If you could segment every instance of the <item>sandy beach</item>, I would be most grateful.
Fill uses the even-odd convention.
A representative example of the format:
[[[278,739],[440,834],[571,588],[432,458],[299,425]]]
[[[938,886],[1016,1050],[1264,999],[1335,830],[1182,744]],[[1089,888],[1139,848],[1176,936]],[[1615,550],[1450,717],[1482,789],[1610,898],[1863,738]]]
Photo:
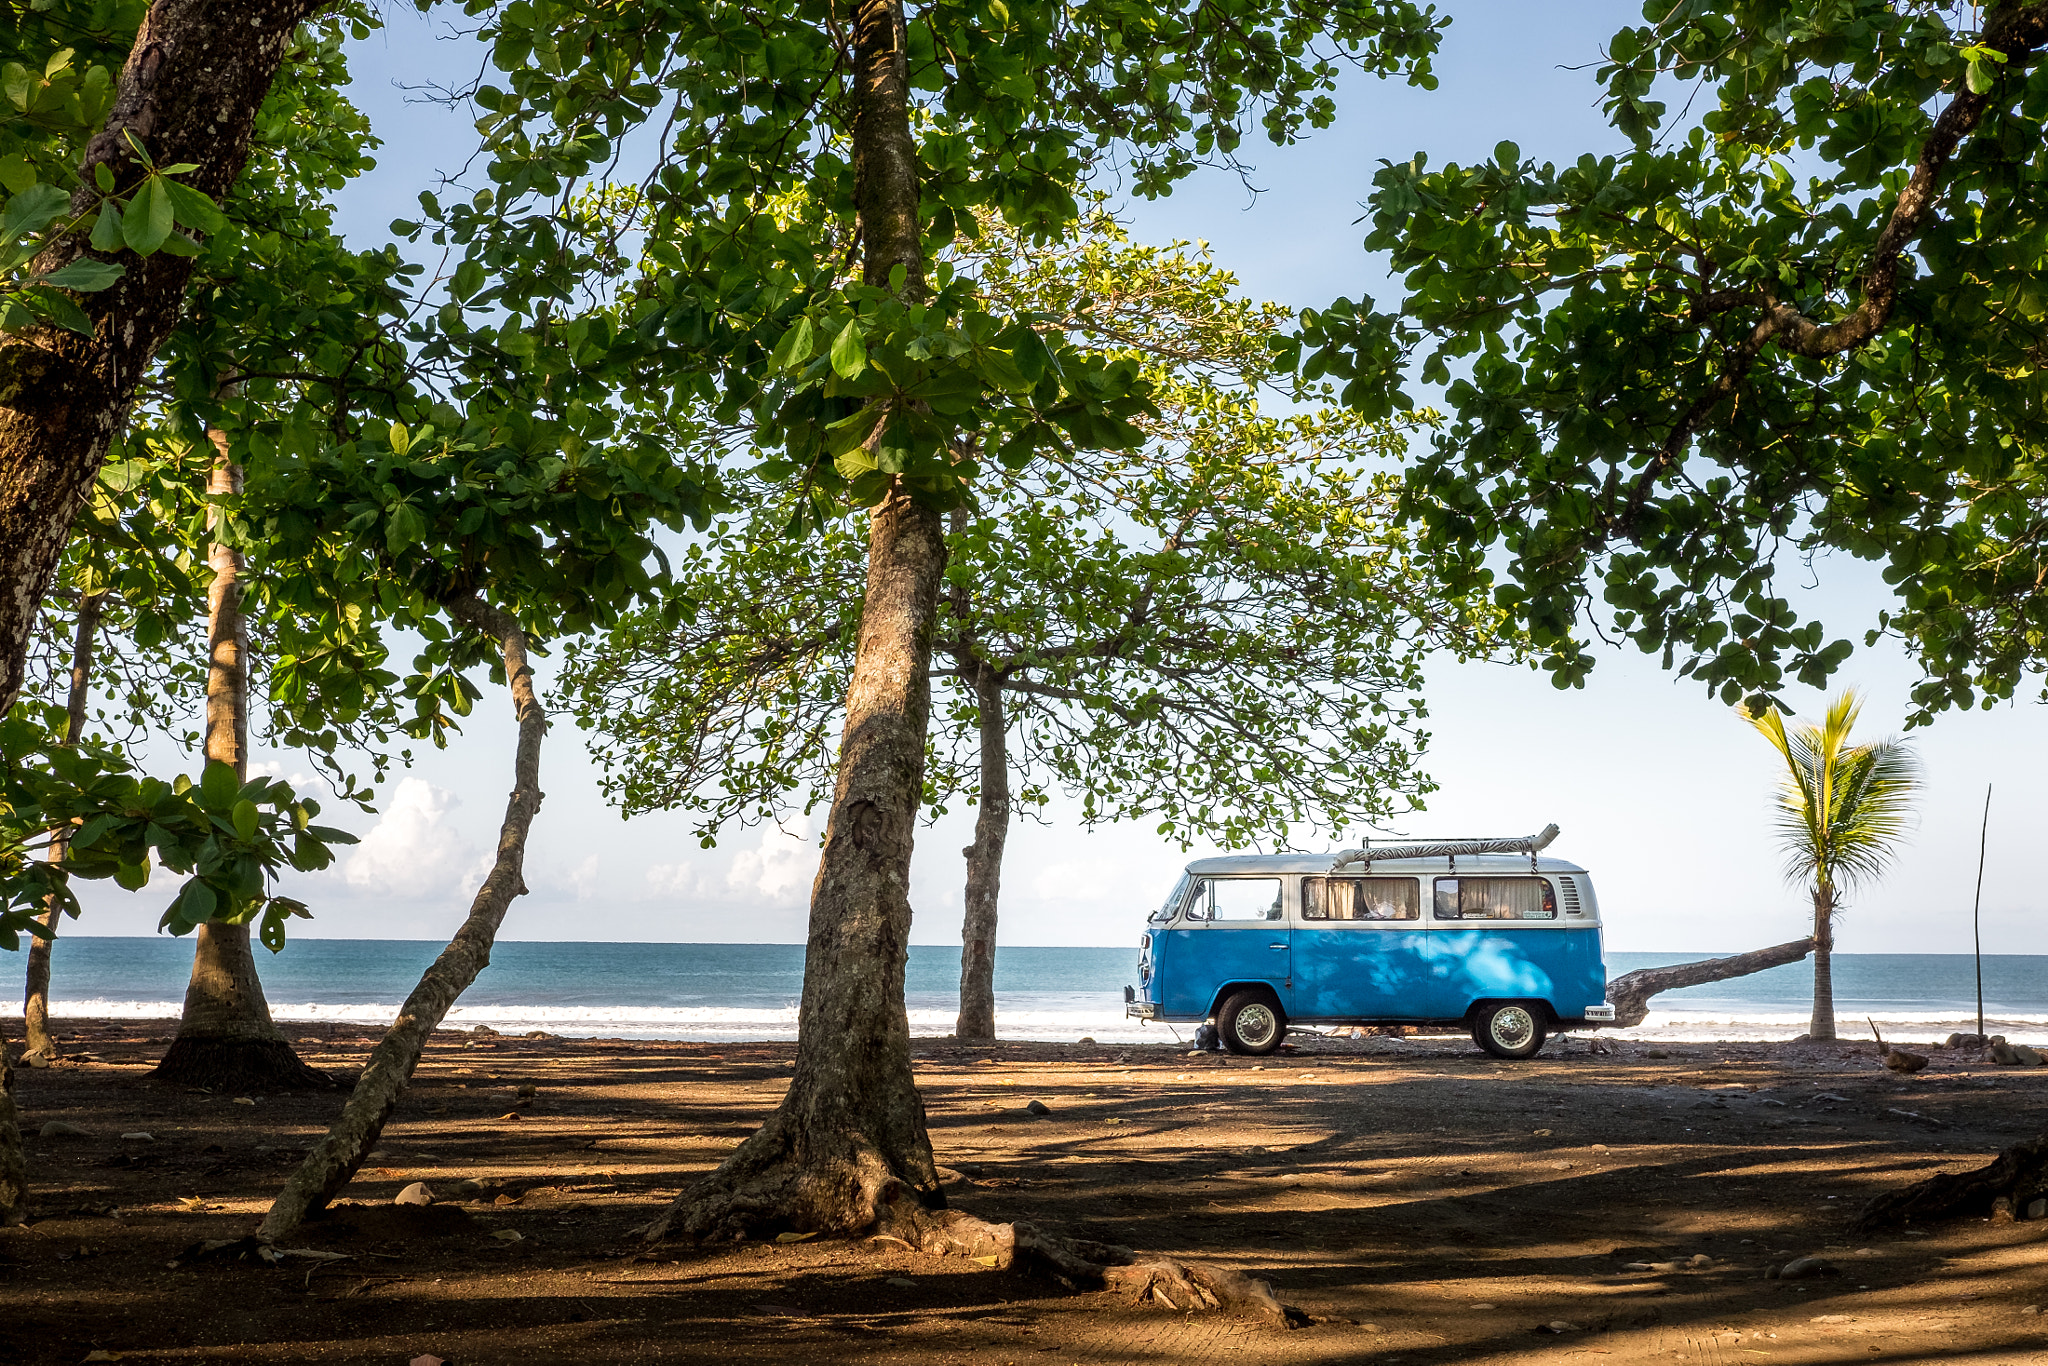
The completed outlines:
[[[142,1083],[173,1022],[61,1021],[66,1061],[16,1075],[35,1184],[36,1222],[0,1236],[0,1361],[261,1362],[401,1363],[428,1352],[461,1366],[516,1362],[1294,1363],[1839,1362],[2048,1363],[2048,1223],[1970,1220],[1865,1237],[1850,1232],[1853,1214],[1872,1193],[1945,1169],[1962,1169],[2048,1127],[2048,1068],[2000,1068],[1943,1054],[1909,1079],[1885,1072],[1868,1044],[1637,1044],[1555,1040],[1532,1062],[1498,1063],[1461,1038],[1311,1040],[1264,1062],[1150,1046],[916,1044],[918,1070],[951,1202],[987,1217],[1034,1220],[1093,1238],[1254,1271],[1319,1322],[1291,1333],[1233,1316],[1168,1313],[978,1265],[839,1240],[646,1251],[632,1232],[755,1126],[785,1086],[794,1046],[438,1037],[378,1151],[334,1214],[298,1242],[346,1259],[215,1265],[183,1254],[198,1241],[244,1235],[341,1097],[212,1095]],[[375,1034],[338,1025],[292,1027],[307,1061],[346,1077],[362,1064]],[[389,1203],[406,1184],[468,1181],[473,1199],[421,1209]],[[1765,1279],[1768,1266],[1823,1254],[1840,1274],[1799,1282]],[[51,1120],[86,1133],[38,1137]]]

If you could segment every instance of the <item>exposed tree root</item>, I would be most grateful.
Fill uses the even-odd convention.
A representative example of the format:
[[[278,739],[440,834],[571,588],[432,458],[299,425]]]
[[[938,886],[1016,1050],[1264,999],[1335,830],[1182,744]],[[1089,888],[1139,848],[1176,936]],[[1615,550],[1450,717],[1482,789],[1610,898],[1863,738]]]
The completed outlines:
[[[1609,981],[1606,998],[1616,1009],[1616,1019],[1606,1027],[1627,1028],[1641,1024],[1647,1015],[1649,998],[1664,991],[1719,981],[1799,961],[1813,951],[1814,941],[1809,938],[1732,956],[1639,970]]]
[[[1901,1189],[1880,1194],[1865,1205],[1856,1226],[1861,1232],[1899,1224],[1968,1216],[1981,1217],[1992,1214],[2001,1196],[2013,1212],[2023,1212],[2032,1201],[2048,1196],[2048,1133],[2006,1149],[1988,1165],[1965,1173],[1942,1173]]]
[[[227,1090],[269,1092],[333,1089],[336,1084],[333,1078],[301,1061],[289,1043],[281,1039],[226,1039],[180,1036],[170,1044],[161,1060],[145,1079],[223,1091]]]
[[[896,1176],[878,1150],[858,1137],[849,1139],[831,1162],[799,1162],[781,1136],[785,1128],[778,1113],[722,1166],[688,1190],[661,1217],[641,1231],[649,1242],[675,1238],[712,1242],[791,1231],[860,1237],[930,1255],[971,1257],[995,1269],[1018,1269],[1076,1291],[1106,1289],[1177,1312],[1216,1310],[1249,1314],[1286,1328],[1305,1325],[1310,1316],[1277,1300],[1269,1283],[1223,1267],[1140,1256],[1130,1248],[1062,1235],[1027,1222],[994,1223],[946,1206],[938,1191],[920,1192]]]

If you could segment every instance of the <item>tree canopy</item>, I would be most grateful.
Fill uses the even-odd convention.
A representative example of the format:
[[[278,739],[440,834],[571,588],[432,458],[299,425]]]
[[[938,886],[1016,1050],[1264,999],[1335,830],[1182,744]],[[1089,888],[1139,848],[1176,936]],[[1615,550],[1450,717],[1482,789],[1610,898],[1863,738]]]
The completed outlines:
[[[1294,825],[1336,828],[1397,813],[1430,788],[1417,769],[1423,657],[1433,648],[1487,649],[1489,618],[1450,602],[1391,525],[1394,482],[1381,471],[1397,458],[1410,424],[1368,423],[1336,405],[1322,385],[1278,385],[1272,366],[1289,311],[1236,298],[1234,278],[1188,246],[1142,247],[1099,211],[1066,243],[1036,247],[999,228],[948,255],[975,283],[989,312],[1061,330],[1078,345],[1139,367],[1155,411],[1135,419],[1143,445],[986,470],[951,527],[935,643],[935,709],[925,799],[934,812],[983,792],[985,679],[1005,693],[1003,761],[1018,775],[1021,806],[1042,806],[1056,786],[1078,796],[1085,821],[1149,818],[1171,839],[1284,845]],[[661,604],[630,613],[605,637],[571,646],[564,680],[605,772],[605,788],[627,813],[659,808],[693,811],[707,845],[726,822],[779,819],[828,795],[860,614],[863,537],[841,517],[802,542],[779,536],[801,494],[768,483],[684,549]]]
[[[1900,636],[1923,668],[1914,717],[2005,697],[2044,667],[2039,537],[2048,517],[2042,474],[2044,295],[2048,5],[2008,3],[1964,10],[1907,0],[1650,0],[1642,24],[1615,33],[1599,71],[1607,114],[1629,150],[1540,166],[1504,141],[1489,162],[1432,169],[1421,153],[1376,175],[1367,246],[1388,253],[1404,292],[1393,312],[1342,301],[1308,320],[1306,373],[1345,378],[1347,399],[1372,414],[1411,402],[1414,385],[1442,386],[1450,420],[1412,470],[1406,512],[1424,527],[1422,547],[1525,623],[1562,687],[1591,668],[1588,629],[1607,625],[1733,700],[1824,681],[1853,648],[1797,612],[1777,573],[1796,558],[1852,557],[1877,563],[1897,599],[1868,630]]]

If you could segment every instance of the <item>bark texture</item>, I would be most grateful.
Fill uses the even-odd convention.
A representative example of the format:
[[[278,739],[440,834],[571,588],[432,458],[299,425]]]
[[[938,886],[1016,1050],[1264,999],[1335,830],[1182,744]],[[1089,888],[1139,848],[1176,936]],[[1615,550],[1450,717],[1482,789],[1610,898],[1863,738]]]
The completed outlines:
[[[851,1233],[873,1228],[887,1202],[944,1205],[912,1069],[903,991],[911,913],[908,883],[916,817],[921,809],[933,639],[946,551],[940,516],[898,490],[871,514],[868,574],[835,790],[811,906],[797,1058],[789,1091],[779,1109],[713,1173],[690,1186],[645,1232],[649,1239],[738,1237],[757,1227]],[[852,136],[864,279],[914,301],[925,296],[922,242],[918,230],[919,168],[910,129],[907,54],[901,0],[859,0],[852,12],[854,111]]]
[[[527,891],[522,874],[527,837],[544,795],[539,788],[539,758],[547,720],[533,687],[525,637],[515,618],[469,595],[446,604],[452,617],[499,640],[518,725],[514,787],[509,797],[493,867],[476,894],[468,917],[410,994],[393,1025],[378,1044],[338,1119],[293,1175],[261,1223],[257,1237],[266,1243],[280,1238],[328,1204],[353,1177],[401,1098],[432,1034],[454,1003],[489,963],[495,936],[513,900]]]
[[[1837,1037],[1832,988],[1833,893],[1831,888],[1819,887],[1814,890],[1814,931],[1812,939],[1814,961],[1813,1000],[1808,1037],[1814,1041],[1835,1041]]]
[[[60,1050],[49,1026],[48,995],[54,938],[62,912],[52,899],[40,920],[52,937],[31,936],[26,965],[24,996],[26,1055],[53,1060]],[[65,745],[76,745],[84,727],[99,626],[106,593],[84,594],[79,601],[68,684]],[[62,862],[68,849],[69,826],[52,831],[48,855],[52,863]]]
[[[777,1111],[713,1173],[683,1191],[671,1208],[645,1230],[648,1237],[732,1238],[760,1228],[855,1233],[874,1227],[886,1206],[908,1197],[913,1203],[944,1204],[911,1066],[904,986],[910,916],[908,877],[916,818],[921,807],[931,644],[946,550],[938,514],[898,494],[871,516],[869,571],[836,787],[812,901],[796,1063],[788,1093]]]
[[[1007,724],[1002,674],[979,651],[969,627],[971,608],[965,584],[952,588],[953,614],[960,633],[951,646],[957,669],[974,684],[977,699],[980,772],[979,803],[973,843],[962,852],[966,860],[960,999],[955,1035],[961,1041],[981,1042],[995,1039],[994,963],[1002,865],[1012,809],[1007,750]],[[954,532],[964,533],[968,522],[965,508],[953,512]]]
[[[104,291],[74,297],[96,327],[92,337],[44,326],[0,338],[0,712],[11,706],[21,687],[30,633],[74,520],[129,409],[141,377],[180,314],[193,259],[160,252],[144,259],[124,251],[107,257],[127,267],[125,276]],[[270,89],[297,24],[320,7],[317,0],[156,0],[143,20],[104,128],[88,145],[72,210],[83,215],[96,203],[93,168],[105,164],[123,194],[144,174],[127,138],[139,139],[157,165],[195,164],[181,181],[219,200],[244,170],[257,111]],[[83,231],[59,239],[36,261],[36,271],[54,270],[90,252]]]
[[[1641,1024],[1647,1015],[1649,998],[1661,992],[1724,980],[1765,970],[1798,961],[1814,949],[1814,940],[1802,939],[1739,955],[1634,971],[1608,982],[1606,1000],[1616,1008],[1616,1018],[1610,1027],[1627,1028]]]
[[[27,1179],[24,1146],[13,1096],[13,1070],[11,1056],[4,1033],[0,1031],[0,1227],[14,1226],[26,1221],[28,1209]]]
[[[304,1090],[331,1087],[332,1079],[302,1062],[271,1018],[254,959],[251,934],[246,924],[206,923],[195,932],[194,960],[177,1035],[150,1077],[155,1080],[217,1089]],[[247,777],[247,630],[242,608],[243,557],[229,545],[215,541],[208,557],[214,574],[209,589],[209,655],[206,700],[205,754],[208,761],[229,764],[242,781]],[[242,491],[242,471],[228,457],[224,433],[209,432],[217,450],[207,491],[215,497],[230,497]]]
[[[2006,1200],[2008,1211],[2021,1212],[2033,1201],[2048,1195],[2048,1134],[2008,1148],[1985,1167],[1957,1174],[1942,1173],[1902,1189],[1883,1193],[1870,1200],[1861,1213],[1857,1226],[1859,1232],[1875,1231],[1886,1227],[1945,1218],[1991,1216],[2000,1200]]]

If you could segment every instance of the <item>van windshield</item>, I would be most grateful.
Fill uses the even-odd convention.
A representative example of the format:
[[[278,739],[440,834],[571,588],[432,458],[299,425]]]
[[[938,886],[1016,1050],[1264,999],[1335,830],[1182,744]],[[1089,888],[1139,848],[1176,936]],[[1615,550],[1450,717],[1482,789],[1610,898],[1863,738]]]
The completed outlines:
[[[1183,901],[1186,891],[1192,879],[1191,875],[1184,874],[1175,885],[1162,905],[1148,916],[1148,923],[1160,923],[1171,919]]]

